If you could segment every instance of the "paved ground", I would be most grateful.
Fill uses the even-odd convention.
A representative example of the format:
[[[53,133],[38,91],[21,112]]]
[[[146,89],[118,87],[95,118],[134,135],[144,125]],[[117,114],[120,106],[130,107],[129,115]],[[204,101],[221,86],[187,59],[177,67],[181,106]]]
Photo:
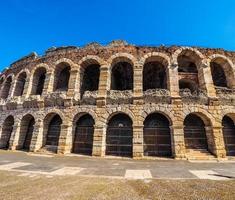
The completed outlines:
[[[117,199],[126,200],[148,200],[152,199],[161,200],[165,199],[170,200],[235,200],[235,163],[231,162],[217,163],[218,162],[208,163],[192,163],[188,161],[164,160],[143,160],[96,158],[72,156],[49,156],[20,152],[0,151],[0,200],[32,200],[36,199],[45,200],[49,200],[53,199],[58,200],[91,200],[102,200],[107,199],[113,200]]]
[[[195,162],[171,160],[136,160],[128,159],[106,158],[83,157],[74,155],[66,156],[61,156],[57,155],[53,156],[28,153],[24,152],[15,152],[0,150],[0,171],[14,172],[18,172],[20,176],[25,176],[34,177],[38,175],[44,175],[47,177],[51,177],[61,175],[76,175],[82,177],[100,177],[122,179],[198,179],[221,180],[231,180],[235,179],[235,161],[219,162],[214,161],[208,162]]]

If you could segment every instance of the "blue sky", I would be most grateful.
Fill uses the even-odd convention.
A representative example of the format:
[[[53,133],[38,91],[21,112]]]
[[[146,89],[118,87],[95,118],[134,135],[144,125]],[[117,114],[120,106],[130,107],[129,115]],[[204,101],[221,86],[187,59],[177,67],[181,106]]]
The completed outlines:
[[[52,46],[62,46],[71,45],[80,46],[95,41],[105,44],[115,39],[122,39],[134,44],[145,45],[158,45],[162,44],[169,45],[189,45],[207,47],[223,48],[229,50],[235,50],[235,0],[145,0],[9,0],[3,1],[0,2],[0,69],[9,66],[12,62],[33,51],[41,55],[47,49]]]

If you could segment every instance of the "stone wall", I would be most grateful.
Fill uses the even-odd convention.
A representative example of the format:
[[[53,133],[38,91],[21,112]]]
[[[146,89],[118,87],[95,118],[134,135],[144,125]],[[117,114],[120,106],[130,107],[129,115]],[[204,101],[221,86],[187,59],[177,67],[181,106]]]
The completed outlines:
[[[43,145],[43,139],[46,133],[45,126],[45,119],[53,113],[58,114],[63,120],[57,153],[71,153],[74,135],[74,119],[88,113],[92,116],[95,122],[94,133],[93,151],[92,155],[97,156],[105,156],[105,143],[107,124],[110,118],[118,113],[125,113],[132,119],[133,125],[133,157],[138,158],[143,157],[143,126],[145,118],[150,114],[155,112],[160,113],[167,117],[170,123],[172,147],[172,153],[175,158],[185,158],[186,152],[184,141],[184,119],[188,114],[193,113],[201,117],[205,124],[209,151],[217,157],[222,158],[226,156],[225,148],[222,129],[222,120],[223,116],[228,115],[233,117],[235,114],[234,99],[231,94],[218,95],[212,79],[210,67],[210,62],[219,60],[225,72],[229,85],[230,90],[235,89],[234,76],[235,70],[234,65],[235,57],[235,53],[226,51],[219,49],[208,49],[172,46],[173,47],[145,47],[129,45],[121,41],[116,41],[106,46],[101,46],[97,44],[91,44],[82,48],[72,47],[52,48],[48,50],[44,56],[38,57],[35,53],[14,63],[1,74],[1,93],[0,108],[1,112],[0,121],[0,139],[2,132],[3,124],[6,118],[11,115],[14,117],[14,124],[9,146],[11,150],[17,149],[21,137],[21,121],[24,116],[29,114],[33,116],[35,120],[34,130],[30,147],[30,151],[38,151]],[[198,83],[205,96],[198,94],[195,96],[184,96],[180,95],[179,87],[178,64],[177,58],[181,55],[189,56],[196,65],[198,72]],[[147,94],[143,92],[143,70],[144,64],[149,61],[155,61],[160,62],[166,67],[167,85],[167,91],[153,90]],[[133,90],[129,91],[110,91],[112,67],[116,62],[129,62],[133,68]],[[99,86],[97,91],[92,93],[87,100],[83,100],[80,94],[82,75],[85,67],[93,64],[99,64],[100,68]],[[57,77],[56,73],[57,67],[65,64],[70,67],[70,77],[67,91],[55,91],[55,86]],[[40,68],[46,71],[46,76],[42,94],[40,95],[35,95],[35,72]],[[14,95],[18,89],[19,77],[23,72],[27,75],[22,95]],[[9,85],[9,78],[13,80],[7,97],[5,88]],[[227,97],[226,103],[222,100]]]

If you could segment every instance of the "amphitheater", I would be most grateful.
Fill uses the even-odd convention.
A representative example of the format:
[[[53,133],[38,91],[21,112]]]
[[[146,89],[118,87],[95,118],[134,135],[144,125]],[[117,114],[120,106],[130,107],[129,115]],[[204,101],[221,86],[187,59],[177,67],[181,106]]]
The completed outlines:
[[[229,159],[235,156],[235,52],[216,49],[176,46],[137,46],[118,40],[104,46],[97,43],[91,43],[81,48],[72,46],[48,49],[42,57],[32,53],[13,63],[1,73],[0,78],[0,148],[7,150],[20,150],[32,152],[66,154],[70,153],[102,157],[109,156],[139,158],[158,158],[167,157],[177,159]]]

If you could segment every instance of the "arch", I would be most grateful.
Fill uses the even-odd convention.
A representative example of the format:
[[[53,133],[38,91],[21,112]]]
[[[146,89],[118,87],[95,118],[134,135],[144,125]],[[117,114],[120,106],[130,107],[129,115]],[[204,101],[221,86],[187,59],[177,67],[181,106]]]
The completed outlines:
[[[7,117],[4,121],[2,127],[2,131],[0,139],[0,148],[8,149],[9,147],[10,139],[12,134],[14,123],[14,117],[11,115]]]
[[[63,122],[62,119],[59,114],[52,112],[48,114],[47,114],[45,118],[44,119],[44,127],[43,142],[43,146],[49,146],[52,151],[57,151],[58,146],[59,142],[59,139],[61,131],[61,126]]]
[[[131,118],[127,115],[123,113],[119,113],[111,117],[108,123],[106,137],[106,155],[120,156],[127,157],[131,157],[133,152],[132,143],[133,133],[132,122]]]
[[[163,114],[157,113],[152,113],[145,118],[144,125],[144,129],[143,133],[144,137],[144,155],[147,156],[163,156],[170,157],[172,156],[171,139],[170,127],[170,123],[167,117],[166,118]]]
[[[118,57],[113,60],[111,70],[111,90],[122,90],[120,91],[127,90],[133,90],[133,73],[134,75],[133,69],[133,65],[128,58],[124,57]]]
[[[25,85],[27,77],[27,73],[25,71],[21,71],[23,72],[20,72],[16,78],[16,83],[15,87],[14,96],[22,96],[24,92],[25,88]]]
[[[184,137],[186,150],[189,149],[197,150],[198,149],[208,150],[208,146],[206,130],[206,126],[203,119],[196,113],[191,113],[185,117],[184,122]]]
[[[70,75],[71,66],[66,62],[62,62],[58,64],[57,64],[55,69],[54,78],[54,91],[66,91],[68,90]]]
[[[27,114],[21,119],[20,128],[20,134],[17,149],[21,149],[26,150],[28,151],[30,148],[30,146],[34,130],[35,120],[35,119],[31,114]]]
[[[81,86],[80,90],[81,96],[86,92],[84,91],[98,91],[99,85],[100,72],[100,68],[101,66],[97,60],[91,59],[87,59],[82,62],[80,66],[81,66],[80,74]]]
[[[46,77],[47,69],[45,67],[41,66],[40,67],[36,67],[38,68],[34,71],[33,76],[32,85],[31,94],[34,95],[41,95],[43,91]]]
[[[3,84],[3,87],[1,91],[1,98],[5,99],[8,98],[9,94],[10,94],[10,90],[12,86],[12,80],[13,80],[12,76],[8,76],[5,80]]]
[[[225,115],[222,120],[222,127],[224,142],[226,153],[227,156],[235,156],[235,130],[234,115]]]
[[[143,65],[148,62],[157,61],[164,64],[164,65],[168,67],[169,66],[171,62],[169,56],[166,54],[159,52],[151,52],[146,54],[140,59],[139,63],[142,65]]]
[[[106,62],[111,64],[111,69],[112,67],[112,66],[119,62],[127,62],[131,64],[133,66],[135,66],[136,62],[137,64],[137,59],[132,55],[128,53],[117,53],[113,55],[107,60],[108,61]]]
[[[82,67],[87,66],[92,64],[96,64],[103,65],[107,64],[104,60],[97,56],[93,55],[88,55],[84,57],[79,61],[78,65]]]
[[[198,50],[194,48],[188,47],[183,47],[178,49],[173,53],[172,58],[172,63],[177,65],[178,64],[178,60],[179,56],[183,55],[187,55],[185,56],[190,57],[197,66],[199,69],[200,65],[200,64],[205,63],[205,56]]]
[[[233,88],[234,84],[234,77],[235,77],[233,64],[231,60],[230,60],[226,57],[222,55],[217,54],[213,54],[215,55],[210,56],[210,65],[213,83],[214,83],[215,87],[226,87]]]
[[[155,57],[149,57],[145,59],[145,61],[143,69],[143,91],[145,91],[149,89],[158,89],[156,88],[163,89],[167,89],[167,69],[169,64],[168,61],[163,58],[158,56],[153,56]]]
[[[78,67],[77,64],[76,64],[71,60],[67,58],[62,58],[60,59],[55,62],[55,66],[57,66],[63,64],[71,67],[72,71],[73,70]]]
[[[93,144],[94,126],[95,122],[92,116],[91,115],[87,113],[85,113],[81,114],[83,115],[79,114],[75,116],[81,116],[78,118],[79,117],[75,117],[73,125],[75,134],[74,132],[73,136],[74,135],[72,152],[75,153],[88,155],[92,155]]]

